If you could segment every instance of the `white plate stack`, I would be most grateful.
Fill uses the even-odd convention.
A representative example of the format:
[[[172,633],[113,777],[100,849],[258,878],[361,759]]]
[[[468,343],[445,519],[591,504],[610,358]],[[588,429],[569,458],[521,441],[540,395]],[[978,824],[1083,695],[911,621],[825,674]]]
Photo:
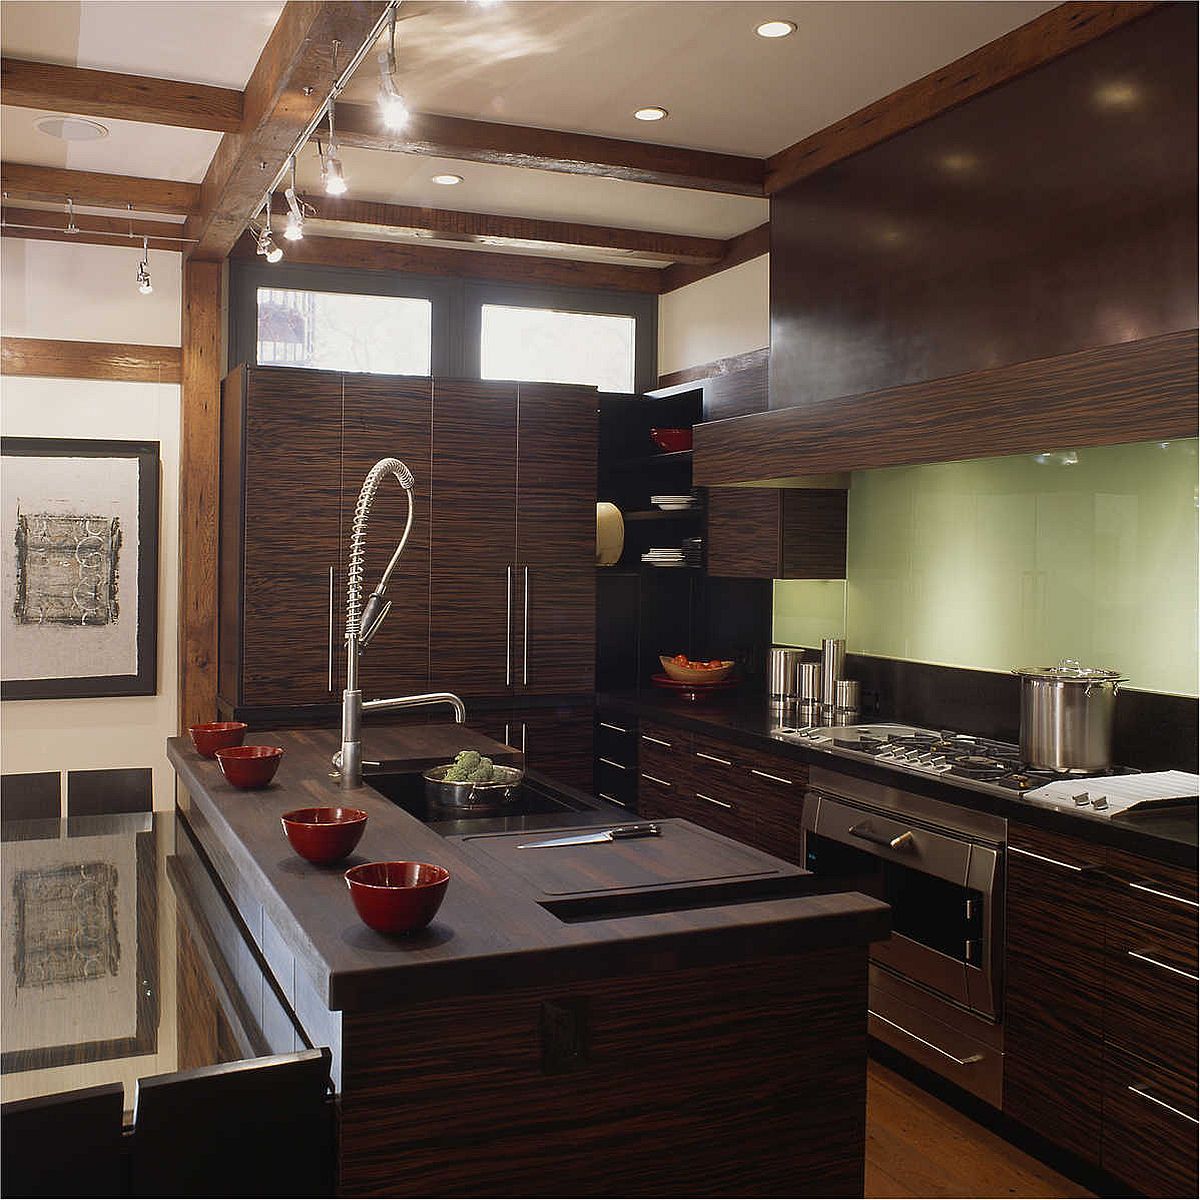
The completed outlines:
[[[698,498],[693,494],[672,494],[652,495],[650,499],[653,506],[665,511],[683,511],[697,508],[699,503]]]
[[[679,548],[651,548],[641,556],[641,562],[661,567],[683,567],[685,563],[685,556],[683,550]]]

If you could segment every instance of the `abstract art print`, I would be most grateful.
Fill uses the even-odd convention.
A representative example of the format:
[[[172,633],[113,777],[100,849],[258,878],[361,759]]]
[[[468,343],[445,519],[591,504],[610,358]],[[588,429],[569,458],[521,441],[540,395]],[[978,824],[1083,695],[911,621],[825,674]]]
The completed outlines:
[[[4,438],[3,445],[2,507],[0,511],[0,578],[3,584],[2,641],[4,699],[33,699],[155,694],[157,684],[158,443],[20,438]]]

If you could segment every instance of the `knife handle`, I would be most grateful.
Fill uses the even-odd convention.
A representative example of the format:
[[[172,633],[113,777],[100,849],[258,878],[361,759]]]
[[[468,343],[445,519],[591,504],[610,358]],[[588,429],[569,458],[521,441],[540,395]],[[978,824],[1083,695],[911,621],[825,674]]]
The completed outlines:
[[[615,840],[660,836],[661,830],[657,824],[651,822],[615,826],[609,830],[610,837]]]

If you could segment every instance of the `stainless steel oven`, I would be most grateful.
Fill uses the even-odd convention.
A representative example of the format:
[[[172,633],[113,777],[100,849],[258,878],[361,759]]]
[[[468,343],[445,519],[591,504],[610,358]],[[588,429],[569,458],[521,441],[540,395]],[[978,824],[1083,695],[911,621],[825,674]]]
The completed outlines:
[[[870,1032],[998,1106],[1002,1079],[1001,975],[1002,965],[1002,867],[1007,821],[992,814],[938,801],[890,786],[813,767],[802,813],[805,865],[833,887],[866,891],[892,906],[893,936],[871,947]]]

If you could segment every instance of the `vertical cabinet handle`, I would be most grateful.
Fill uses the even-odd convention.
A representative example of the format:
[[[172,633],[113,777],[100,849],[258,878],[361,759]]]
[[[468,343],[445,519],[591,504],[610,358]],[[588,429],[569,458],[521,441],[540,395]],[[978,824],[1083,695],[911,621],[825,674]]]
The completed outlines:
[[[523,653],[522,682],[523,686],[528,686],[528,655],[530,632],[529,628],[530,580],[529,566],[525,566],[523,572]]]
[[[513,568],[510,564],[506,569],[506,631],[505,654],[505,686],[512,686],[512,637],[513,615],[512,609],[513,593]]]
[[[328,690],[332,693],[334,689],[334,661],[335,655],[334,646],[335,610],[335,568],[330,566],[329,573],[328,651]]]

